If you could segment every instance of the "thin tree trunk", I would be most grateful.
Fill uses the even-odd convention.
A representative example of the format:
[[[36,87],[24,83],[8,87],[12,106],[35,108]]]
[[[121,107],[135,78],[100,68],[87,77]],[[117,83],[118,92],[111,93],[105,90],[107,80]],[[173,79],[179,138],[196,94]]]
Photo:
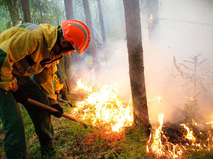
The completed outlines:
[[[83,0],[84,9],[86,18],[86,22],[88,27],[90,31],[91,39],[90,44],[89,48],[90,47],[91,54],[93,59],[93,65],[97,76],[99,72],[99,60],[97,54],[96,46],[95,42],[95,38],[93,29],[91,15],[90,11],[89,4],[88,0]]]
[[[103,40],[103,45],[102,43],[103,47],[105,47],[106,41],[106,37],[104,23],[102,12],[101,4],[101,0],[97,0],[98,4],[99,18],[101,27],[101,31]],[[104,51],[104,58],[105,62],[108,62],[108,58],[107,53],[108,52]]]
[[[71,81],[72,85],[76,85],[77,82],[76,77],[77,79],[80,78],[81,62],[82,61],[81,58],[78,53],[73,53],[70,55],[71,61],[71,65],[73,66],[75,75],[74,74],[74,78],[71,79],[72,83]],[[72,0],[64,0],[65,9],[66,13],[66,20],[69,20],[74,19],[73,3]]]
[[[74,19],[74,17],[73,4],[72,0],[64,0],[65,9],[66,13],[66,20]],[[73,55],[71,57],[73,58],[71,58],[73,62],[72,63],[72,64],[79,63],[81,59],[80,60],[80,56],[76,53],[70,55]]]
[[[31,22],[30,13],[29,5],[29,1],[27,0],[21,0],[23,12],[24,14],[24,21],[27,22]]]
[[[74,14],[73,9],[72,0],[64,0],[66,14],[66,18],[67,20],[74,19]]]
[[[142,39],[141,34],[140,13],[139,4],[139,0],[123,0],[125,12],[126,31],[127,35],[127,44],[129,59],[129,67],[130,81],[132,97],[133,105],[133,109],[134,125],[137,126],[142,125],[146,130],[148,136],[150,131],[151,126],[149,120],[147,102],[146,95],[145,82],[144,71],[143,56]]]

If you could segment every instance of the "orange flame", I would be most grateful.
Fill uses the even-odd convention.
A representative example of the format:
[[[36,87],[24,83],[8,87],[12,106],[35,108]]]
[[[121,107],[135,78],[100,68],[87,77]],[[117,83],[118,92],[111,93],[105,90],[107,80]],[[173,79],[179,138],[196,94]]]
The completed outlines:
[[[211,122],[207,122],[205,123],[211,125],[212,130],[213,128],[213,121],[209,121]],[[212,117],[213,119],[213,116]]]
[[[167,137],[163,134],[162,130],[163,122],[164,115],[159,113],[158,120],[160,124],[158,128],[152,133],[151,132],[150,137],[147,143],[146,148],[146,149],[148,153],[152,153],[158,156],[158,157],[162,157],[165,156],[171,158],[177,158],[182,155],[183,151],[181,150],[185,149],[184,147],[180,146],[177,144],[175,145],[169,142],[168,141]],[[162,143],[162,138],[165,139],[166,142]],[[153,137],[152,135],[153,133]]]
[[[81,80],[80,78],[77,82],[77,87],[75,88],[76,92],[78,90],[82,90],[80,89],[90,92],[92,92],[92,86],[85,86],[81,81]]]
[[[107,129],[114,132],[118,132],[122,131],[123,128],[127,126],[131,126],[133,122],[133,115],[130,106],[124,106],[124,102],[119,98],[117,94],[109,85],[105,85],[100,89],[96,91],[92,92],[92,86],[88,87],[87,87],[79,80],[77,84],[76,91],[80,88],[85,90],[86,91],[90,92],[90,93],[87,98],[83,101],[77,102],[76,106],[71,113],[74,115],[78,115],[83,113],[84,114],[79,117],[83,120],[90,120],[93,125],[96,126],[103,126]]]
[[[185,124],[181,124],[187,131],[187,135],[186,133],[185,138],[192,142],[191,144],[187,143],[186,144],[185,146],[181,144],[178,145],[178,144],[175,145],[169,142],[168,141],[167,137],[164,135],[162,130],[163,120],[164,117],[163,114],[160,114],[158,118],[159,120],[160,126],[150,134],[150,137],[147,143],[146,148],[147,152],[155,154],[157,157],[161,157],[165,156],[169,158],[179,158],[187,148],[192,150],[195,151],[203,150],[204,149],[209,151],[212,150],[213,146],[213,134],[211,130],[210,130],[206,133],[207,137],[207,140],[202,142],[200,141],[198,142],[195,137],[193,131]],[[195,126],[199,125],[192,119],[192,124]],[[202,131],[198,134],[203,135]],[[209,122],[207,123],[212,124],[213,122]],[[163,142],[162,143],[162,138],[165,141]]]
[[[193,142],[193,144],[196,140],[196,139],[193,134],[193,131],[189,129],[190,128],[185,125],[185,124],[181,124],[181,126],[183,126],[187,131],[187,136],[186,134],[185,138]]]
[[[104,132],[108,135],[104,136],[106,140],[115,141],[112,139],[116,138],[116,142],[117,141],[124,138],[118,135],[122,131],[124,127],[133,125],[133,116],[130,105],[125,105],[123,101],[119,98],[117,94],[109,85],[105,85],[100,89],[94,90],[93,86],[86,86],[82,83],[80,78],[77,84],[78,84],[75,90],[83,90],[87,92],[88,96],[84,101],[80,101],[76,103],[76,107],[71,111],[72,115],[77,116],[82,120],[86,120],[90,122],[95,126],[104,127],[105,129],[92,135],[86,144],[90,145],[98,136]],[[159,123],[160,123],[157,129],[153,129],[146,146],[147,153],[153,153],[158,157],[179,158],[184,152],[187,148],[191,148],[194,152],[202,149],[211,150],[213,149],[213,135],[212,131],[208,131],[207,136],[207,140],[203,143],[197,141],[194,135],[192,130],[184,124],[180,124],[188,131],[184,137],[193,143],[191,145],[186,142],[186,145],[178,144],[174,144],[168,141],[168,137],[165,136],[162,130],[163,124],[164,115],[160,114],[158,117]],[[155,101],[161,102],[162,98],[159,96],[150,101],[150,102]],[[192,119],[192,124],[195,126],[199,125]],[[115,137],[111,132],[115,132],[118,137]],[[207,122],[213,127],[213,122]],[[199,133],[202,135],[202,132]]]

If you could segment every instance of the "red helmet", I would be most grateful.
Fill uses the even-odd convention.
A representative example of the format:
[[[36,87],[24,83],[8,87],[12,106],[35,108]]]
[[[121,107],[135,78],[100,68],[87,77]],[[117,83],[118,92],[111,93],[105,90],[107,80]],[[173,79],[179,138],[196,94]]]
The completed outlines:
[[[62,22],[62,27],[64,38],[67,41],[71,43],[71,44],[78,53],[80,55],[82,55],[85,50],[86,50],[89,44],[90,40],[90,32],[88,28],[83,22],[76,20],[67,20]]]

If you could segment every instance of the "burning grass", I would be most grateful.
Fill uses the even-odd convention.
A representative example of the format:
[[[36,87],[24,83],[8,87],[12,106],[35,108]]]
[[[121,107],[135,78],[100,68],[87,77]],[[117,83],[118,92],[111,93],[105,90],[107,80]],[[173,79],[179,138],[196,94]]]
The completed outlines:
[[[122,101],[116,93],[109,86],[105,86],[100,89],[93,88],[86,90],[82,88],[75,91],[71,94],[72,102],[75,107],[71,108],[63,103],[64,111],[70,113],[94,126],[85,128],[80,122],[75,122],[62,118],[53,118],[54,129],[55,133],[55,145],[57,153],[56,158],[83,158],[87,159],[98,158],[147,158],[151,159],[158,158],[181,158],[185,159],[192,158],[213,158],[212,146],[213,142],[212,122],[206,122],[209,124],[208,129],[201,131],[194,122],[184,124],[180,123],[176,124],[168,123],[163,124],[163,114],[160,115],[159,126],[153,129],[148,140],[144,135],[143,128],[135,128],[131,127],[132,121],[132,116],[130,106]],[[40,151],[38,140],[35,134],[31,120],[28,121],[29,117],[26,110],[22,110],[24,118],[29,152],[31,157],[38,158]],[[0,130],[0,144],[3,145],[3,129],[1,125]],[[0,158],[6,158],[3,149],[0,152]]]
[[[124,128],[132,125],[133,121],[132,113],[129,105],[125,106],[123,101],[119,98],[115,91],[113,91],[111,87],[105,84],[101,89],[95,89],[91,86],[87,87],[79,81],[78,84],[81,87],[76,87],[75,91],[77,91],[81,94],[87,94],[83,100],[76,102],[76,108],[73,108],[72,115],[76,116],[82,120],[86,121],[98,128],[95,132],[90,133],[89,139],[85,142],[89,147],[99,140],[103,141],[103,144],[98,145],[100,149],[102,146],[107,147],[108,143],[115,143],[119,143],[125,141],[125,135]],[[208,150],[208,151],[212,149],[212,131],[204,132],[199,131],[195,124],[193,125],[180,123],[178,124],[168,124],[163,125],[163,121],[164,115],[160,113],[159,117],[159,121],[160,125],[155,129],[153,129],[149,139],[146,143],[146,150],[148,154],[152,154],[156,157],[161,158],[179,158],[183,156],[187,151],[193,151]],[[190,123],[196,123],[194,121]]]
[[[125,105],[121,98],[120,99],[118,95],[117,94],[109,85],[105,85],[99,89],[96,89],[91,86],[86,86],[79,80],[74,94],[87,94],[84,99],[76,102],[75,105],[76,106],[71,112],[72,115],[78,117],[80,120],[85,121],[89,123],[94,126],[99,128],[99,132],[95,132],[94,134],[91,134],[91,136],[87,143],[88,144],[90,145],[92,141],[96,140],[97,137],[100,137],[111,142],[116,142],[123,139],[123,132],[122,132],[125,127],[130,126],[132,125],[133,119],[132,112],[129,105]],[[83,97],[82,95],[79,96]]]
[[[186,152],[197,151],[211,151],[213,148],[213,136],[212,138],[213,133],[212,129],[207,130],[203,131],[198,128],[198,124],[193,121],[195,120],[192,120],[192,122],[185,124],[172,124],[168,123],[163,126],[163,121],[164,115],[160,113],[159,117],[159,121],[160,125],[155,129],[153,129],[152,134],[151,132],[149,140],[147,143],[147,152],[153,154],[159,158],[182,158],[185,152],[186,155],[188,153]]]

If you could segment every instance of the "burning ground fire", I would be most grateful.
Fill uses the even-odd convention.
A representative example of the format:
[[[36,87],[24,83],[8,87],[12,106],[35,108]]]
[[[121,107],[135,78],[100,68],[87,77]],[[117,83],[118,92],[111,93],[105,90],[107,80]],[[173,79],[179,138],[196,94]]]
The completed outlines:
[[[189,150],[189,149],[193,151],[208,150],[208,151],[212,150],[213,146],[213,139],[212,132],[210,129],[206,134],[206,141],[196,141],[196,138],[192,129],[191,129],[185,124],[179,124],[185,129],[184,138],[184,143],[178,142],[180,143],[174,144],[171,142],[169,142],[169,137],[165,136],[163,131],[162,129],[163,125],[163,121],[164,115],[160,114],[158,118],[160,124],[157,129],[153,130],[150,136],[146,146],[147,150],[148,153],[152,153],[158,157],[177,158],[180,158],[183,154],[185,150]],[[198,126],[198,125],[192,118],[192,123],[194,126]],[[209,122],[205,124],[212,124],[213,122]],[[200,130],[199,134],[201,135],[203,134]]]
[[[91,86],[86,86],[82,83],[81,79],[77,82],[77,86],[74,91],[78,91],[81,94],[85,94],[84,97],[87,97],[83,101],[79,101],[76,103],[76,107],[72,110],[71,114],[78,117],[81,121],[85,121],[89,123],[94,126],[100,128],[96,132],[92,133],[89,139],[85,144],[90,145],[98,138],[103,138],[106,142],[104,143],[118,143],[118,141],[124,139],[123,133],[123,129],[128,126],[131,126],[133,122],[133,115],[129,105],[125,105],[123,101],[118,96],[116,92],[110,86],[105,84],[101,89],[96,89]]]
[[[132,112],[129,105],[125,106],[123,101],[119,98],[116,92],[108,85],[104,85],[101,89],[95,90],[93,90],[92,86],[86,86],[82,83],[80,79],[77,83],[77,88],[76,86],[75,91],[76,91],[80,90],[85,92],[83,93],[87,93],[88,97],[83,101],[81,101],[77,102],[76,106],[77,107],[72,110],[72,115],[77,116],[82,120],[86,120],[92,123],[93,126],[100,127],[104,127],[106,130],[114,132],[121,132],[123,128],[127,126],[131,126],[133,121],[133,117]],[[81,114],[81,116],[78,115]]]
[[[91,86],[86,86],[79,80],[75,89],[76,93],[78,91],[85,95],[86,98],[76,103],[76,107],[72,110],[71,114],[79,118],[80,120],[85,121],[90,123],[94,126],[100,128],[99,132],[92,134],[86,144],[91,145],[91,143],[95,141],[95,138],[100,137],[104,137],[107,141],[116,142],[123,139],[124,137],[122,134],[123,128],[133,125],[133,115],[131,109],[129,105],[125,105],[123,101],[119,97],[115,91],[108,85],[104,85],[101,89],[96,89]],[[182,130],[182,134],[177,134],[178,138],[176,142],[172,142],[170,137],[165,135],[165,133],[163,130],[163,123],[164,115],[160,114],[158,118],[160,124],[156,129],[152,129],[149,139],[147,142],[146,147],[147,153],[151,153],[158,157],[169,158],[179,158],[183,155],[186,150],[196,151],[203,150],[213,150],[213,133],[212,129],[205,133],[200,131],[199,132],[200,135],[206,135],[206,139],[201,141],[200,139],[196,139],[195,135],[192,129],[187,126],[189,124],[180,124],[178,128]],[[191,126],[197,127],[198,125],[192,118]],[[162,98],[158,96],[155,100],[161,101]],[[205,124],[210,124],[213,128],[213,122],[209,122]]]
[[[148,153],[152,152],[154,154],[159,157],[165,156],[171,158],[176,158],[181,155],[182,155],[183,151],[181,151],[185,149],[186,148],[178,145],[175,145],[169,142],[168,141],[167,137],[163,134],[162,130],[164,114],[160,114],[158,119],[160,124],[159,127],[150,134],[150,137],[147,143],[147,151]],[[161,142],[163,141],[162,138],[166,141],[165,142]]]

